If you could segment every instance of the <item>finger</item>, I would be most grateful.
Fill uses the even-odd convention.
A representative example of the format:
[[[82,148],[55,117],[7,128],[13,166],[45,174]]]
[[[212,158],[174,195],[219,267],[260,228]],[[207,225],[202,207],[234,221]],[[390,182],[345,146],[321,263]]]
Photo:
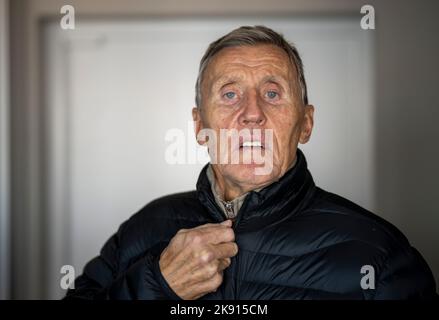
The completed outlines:
[[[215,258],[218,259],[229,258],[235,256],[238,252],[238,247],[236,243],[234,242],[226,242],[228,243],[224,243],[218,244],[214,246]]]
[[[224,265],[221,265],[221,263],[224,264],[227,262],[221,262],[220,260],[216,259],[206,264],[204,264],[193,267],[189,271],[188,276],[187,278],[189,283],[193,285],[200,282],[207,281],[213,277],[213,276],[219,272],[221,272],[220,268],[224,268]]]
[[[197,262],[192,257],[192,252],[184,249],[177,252],[179,253],[169,255],[171,256],[164,255],[160,257],[160,263],[161,271],[165,273],[169,276],[176,278],[181,278],[181,276],[190,272],[195,268],[197,268]]]
[[[222,225],[218,225],[214,227],[208,227],[197,230],[197,232],[200,232],[204,243],[212,244],[216,244],[234,241],[235,237],[233,229],[229,227]]]
[[[194,290],[195,292],[199,292],[203,295],[212,292],[216,291],[219,286],[221,285],[223,278],[223,272],[217,272],[211,277],[207,280],[199,282],[198,283],[194,285]]]
[[[220,223],[208,223],[198,226],[192,229],[200,229],[208,227],[222,226],[226,226],[230,227],[232,226],[232,222],[229,218],[228,220],[225,220]]]
[[[232,228],[226,225],[220,224],[206,224],[190,229],[180,229],[178,233],[179,237],[178,239],[187,239],[183,241],[188,241],[195,240],[199,244],[217,244],[217,243],[234,241],[234,233]]]
[[[207,224],[200,225],[191,229],[188,230],[191,230],[200,229],[208,227],[212,227],[221,226],[221,224],[219,223],[205,223]]]
[[[232,225],[232,220],[228,219],[224,221],[219,224],[227,226],[231,227]]]
[[[229,267],[231,263],[231,259],[229,258],[222,258],[224,259],[220,259],[219,262],[218,270],[221,271],[222,271]]]

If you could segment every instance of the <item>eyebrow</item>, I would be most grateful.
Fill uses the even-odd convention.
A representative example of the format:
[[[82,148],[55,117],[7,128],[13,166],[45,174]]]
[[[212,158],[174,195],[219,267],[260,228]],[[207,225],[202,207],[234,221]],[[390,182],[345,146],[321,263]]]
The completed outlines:
[[[229,75],[225,74],[227,75],[221,75],[213,79],[212,83],[213,83],[210,89],[211,94],[212,93],[217,91],[221,91],[224,87],[228,85],[235,84],[240,80],[243,78],[237,75]]]
[[[213,82],[215,86],[221,85],[221,87],[222,87],[229,84],[235,83],[243,79],[241,78],[243,77],[236,75],[223,75],[225,76],[221,76],[214,80]]]
[[[225,86],[235,84],[241,80],[242,80],[242,76],[236,75],[223,75],[213,80],[214,84],[212,88],[214,90],[218,89],[219,90],[223,89]],[[267,75],[262,78],[262,83],[271,83],[282,86],[283,87],[288,84],[287,80],[283,78],[285,77],[272,75]]]
[[[288,82],[283,77],[279,76],[267,75],[262,80],[263,83],[272,83],[281,85],[284,84],[286,85]]]

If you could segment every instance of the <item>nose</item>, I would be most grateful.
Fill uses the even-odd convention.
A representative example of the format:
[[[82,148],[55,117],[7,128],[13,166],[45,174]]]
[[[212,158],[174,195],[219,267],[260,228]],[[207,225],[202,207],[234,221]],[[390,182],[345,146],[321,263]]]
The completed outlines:
[[[257,93],[253,91],[254,92],[250,92],[243,106],[242,111],[239,117],[239,121],[240,125],[248,127],[249,126],[261,126],[265,124],[266,118],[263,110],[261,105],[260,105]]]

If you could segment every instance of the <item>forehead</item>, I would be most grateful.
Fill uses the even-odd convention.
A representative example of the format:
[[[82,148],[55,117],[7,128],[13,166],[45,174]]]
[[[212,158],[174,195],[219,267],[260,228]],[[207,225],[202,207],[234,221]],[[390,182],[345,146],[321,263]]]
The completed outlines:
[[[253,46],[248,46],[232,47],[223,49],[215,55],[206,70],[206,76],[209,80],[214,81],[232,76],[236,78],[244,77],[245,73],[259,73],[263,76],[278,76],[287,79],[294,75],[295,71],[285,51],[278,47],[273,45],[257,45]]]

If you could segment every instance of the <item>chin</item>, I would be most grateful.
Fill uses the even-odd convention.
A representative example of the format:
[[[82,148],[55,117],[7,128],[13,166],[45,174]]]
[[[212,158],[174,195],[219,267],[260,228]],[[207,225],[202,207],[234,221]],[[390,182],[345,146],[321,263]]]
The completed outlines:
[[[224,169],[225,175],[236,182],[240,184],[247,185],[251,185],[255,186],[251,189],[257,189],[264,186],[269,184],[277,179],[280,172],[276,166],[273,166],[273,168],[264,168],[264,166],[259,164],[255,164],[238,164],[228,165]]]

